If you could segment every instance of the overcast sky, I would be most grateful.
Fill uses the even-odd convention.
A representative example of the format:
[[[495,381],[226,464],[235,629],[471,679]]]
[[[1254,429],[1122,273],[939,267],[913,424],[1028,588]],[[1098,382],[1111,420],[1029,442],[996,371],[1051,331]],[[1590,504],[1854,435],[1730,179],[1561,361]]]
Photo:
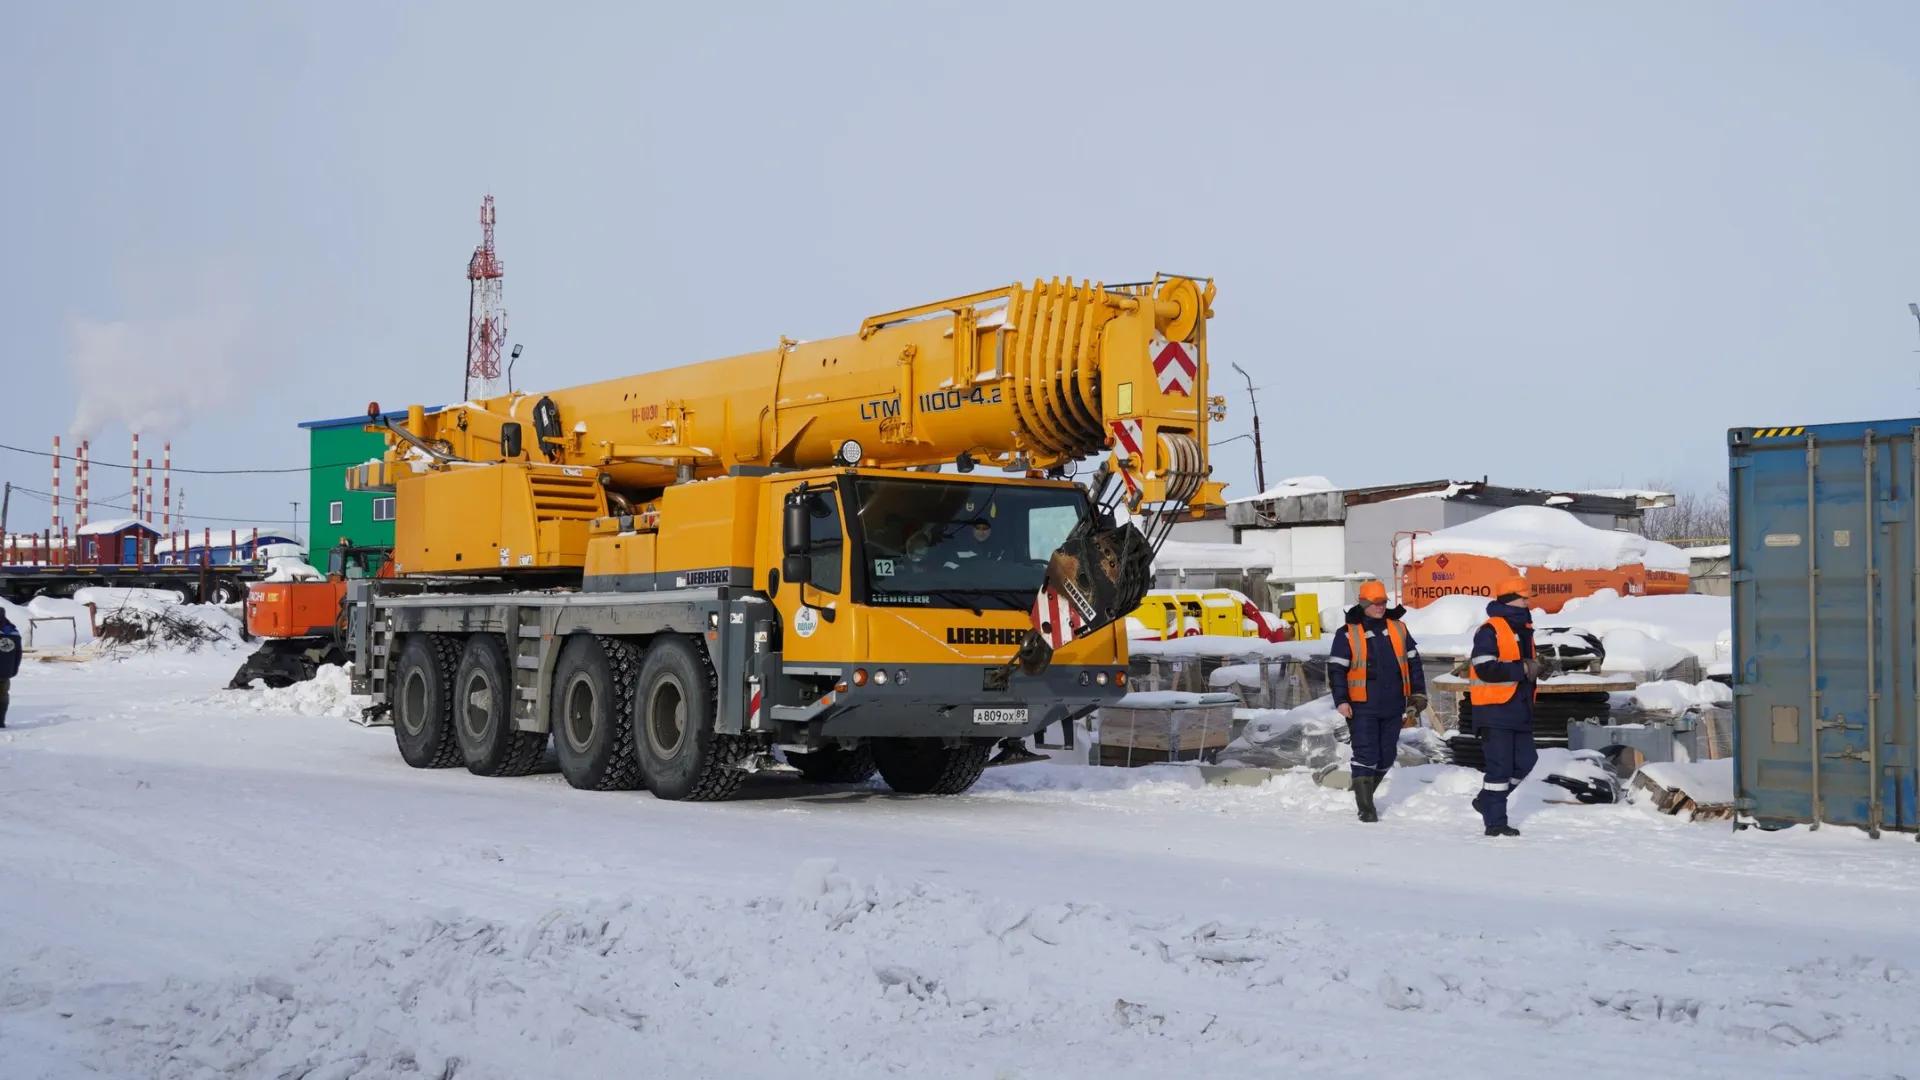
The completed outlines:
[[[866,314],[1042,275],[1133,281],[1163,269],[1218,278],[1213,363],[1240,362],[1259,382],[1269,479],[1317,473],[1345,486],[1444,477],[1570,488],[1652,482],[1710,486],[1723,474],[1726,427],[1920,415],[1920,333],[1904,305],[1920,297],[1919,5],[1907,3],[1313,4],[485,5],[481,4],[15,4],[0,48],[0,442],[44,449],[53,434],[91,429],[99,460],[125,461],[127,423],[172,439],[177,467],[304,466],[303,420],[458,396],[478,199],[496,195],[511,340],[526,344],[518,383],[550,388],[855,330]],[[281,520],[307,487],[295,477],[180,478],[198,514]],[[1244,440],[1219,447],[1215,474],[1252,492],[1252,447]],[[44,490],[48,464],[0,450],[0,478]],[[1246,429],[1244,391],[1216,376],[1233,409],[1218,438]],[[14,527],[45,525],[45,504],[15,501]]]

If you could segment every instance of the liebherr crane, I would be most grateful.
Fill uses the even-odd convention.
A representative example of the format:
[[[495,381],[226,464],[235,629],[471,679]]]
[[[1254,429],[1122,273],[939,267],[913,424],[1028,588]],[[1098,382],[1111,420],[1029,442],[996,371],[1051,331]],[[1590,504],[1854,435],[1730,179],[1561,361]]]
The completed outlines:
[[[1207,325],[1216,288],[1209,279],[1162,275],[1122,286],[1038,280],[875,315],[851,334],[542,393],[514,393],[385,421],[373,406],[369,422],[388,436],[385,456],[349,471],[349,487],[395,493],[396,536],[391,577],[349,583],[348,609],[356,678],[391,717],[402,757],[419,768],[459,764],[488,775],[525,773],[541,759],[550,733],[562,773],[577,787],[646,787],[663,799],[720,799],[779,756],[814,780],[860,780],[877,771],[897,791],[955,793],[973,784],[996,743],[1018,760],[1027,736],[1070,722],[1124,692],[1126,645],[1121,621],[1151,586],[1151,556],[1179,514],[1220,499],[1208,472],[1207,427],[1222,407],[1207,395]],[[1089,458],[1098,462],[1084,485],[1071,476]]]

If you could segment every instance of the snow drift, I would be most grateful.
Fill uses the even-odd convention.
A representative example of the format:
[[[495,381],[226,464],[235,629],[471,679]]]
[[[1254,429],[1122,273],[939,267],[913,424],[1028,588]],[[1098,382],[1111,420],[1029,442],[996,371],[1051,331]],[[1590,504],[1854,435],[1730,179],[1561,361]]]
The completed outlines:
[[[1404,538],[1396,543],[1396,559],[1403,563],[1444,554],[1474,555],[1497,559],[1516,567],[1537,567],[1549,570],[1609,570],[1643,564],[1648,570],[1687,573],[1691,563],[1682,550],[1635,534],[1593,528],[1568,512],[1549,507],[1516,506],[1414,539]]]
[[[1590,1031],[1600,1024],[1657,1059],[1665,1039],[1777,1050],[1827,1043],[1859,1058],[1896,1053],[1920,998],[1913,981],[1870,959],[1781,969],[1757,963],[1698,964],[1654,933],[1601,929],[1544,938],[1524,927],[1509,941],[1439,928],[1395,928],[1396,949],[1356,949],[1345,933],[1308,912],[1257,923],[1137,916],[1094,904],[1017,905],[926,883],[858,882],[823,858],[802,863],[787,894],[742,900],[680,895],[556,907],[536,919],[497,920],[449,913],[381,923],[323,940],[288,963],[232,980],[104,989],[49,1003],[99,1040],[93,1064],[109,1074],[154,1077],[448,1078],[491,1080],[551,1075],[630,1076],[640,1061],[653,1076],[1155,1076],[1271,1072],[1274,1061],[1346,1062],[1344,1026],[1360,1022],[1426,1037],[1446,1026],[1472,1025],[1486,1049],[1530,1056],[1547,1048],[1557,1030]],[[1501,961],[1516,948],[1554,960],[1556,979],[1530,977]],[[1863,978],[1881,984],[1880,994],[1841,993]],[[1820,1068],[1797,1055],[1780,1068]]]

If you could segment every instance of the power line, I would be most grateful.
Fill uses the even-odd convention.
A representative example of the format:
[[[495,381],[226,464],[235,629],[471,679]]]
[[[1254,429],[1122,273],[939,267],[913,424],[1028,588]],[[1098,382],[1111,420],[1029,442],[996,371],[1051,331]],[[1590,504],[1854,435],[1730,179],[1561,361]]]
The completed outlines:
[[[197,514],[184,514],[176,511],[174,516],[184,520],[193,520],[245,524],[280,524],[299,525],[303,522],[249,517],[227,517]],[[51,504],[52,497],[49,493],[20,486],[14,484],[12,491],[36,498],[41,502]],[[89,501],[89,507],[95,509],[121,510],[131,513],[135,512],[130,507],[110,503]]]
[[[365,463],[361,461],[319,465],[296,468],[262,469],[232,469],[216,470],[173,467],[171,472],[195,475],[289,474],[310,472],[325,469],[346,468]],[[45,458],[53,458],[57,456],[50,452],[28,449],[0,443],[0,449]],[[132,470],[132,465],[89,459],[89,468],[102,467]],[[72,454],[60,454],[60,459],[71,460],[76,456]]]

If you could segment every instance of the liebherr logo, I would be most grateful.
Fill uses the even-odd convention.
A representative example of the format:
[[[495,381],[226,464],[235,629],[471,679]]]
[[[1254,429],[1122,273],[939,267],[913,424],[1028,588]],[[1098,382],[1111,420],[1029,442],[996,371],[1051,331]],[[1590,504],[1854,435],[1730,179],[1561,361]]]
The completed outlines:
[[[963,627],[948,627],[946,635],[947,644],[986,645],[997,645],[1016,646],[1020,644],[1024,636],[1025,631],[1015,628]]]

